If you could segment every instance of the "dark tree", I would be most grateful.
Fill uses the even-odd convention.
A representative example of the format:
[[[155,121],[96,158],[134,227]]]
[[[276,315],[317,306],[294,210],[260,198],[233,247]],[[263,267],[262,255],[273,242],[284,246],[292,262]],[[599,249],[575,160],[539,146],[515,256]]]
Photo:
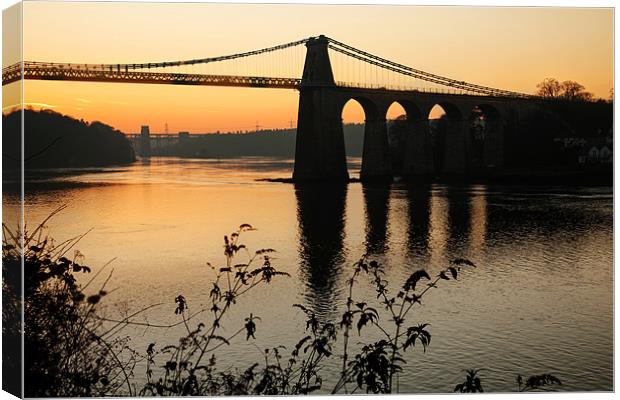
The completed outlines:
[[[584,86],[575,81],[568,80],[560,82],[554,78],[546,78],[537,85],[537,95],[545,98],[566,100],[571,101],[592,101],[593,97],[592,93],[586,91]]]

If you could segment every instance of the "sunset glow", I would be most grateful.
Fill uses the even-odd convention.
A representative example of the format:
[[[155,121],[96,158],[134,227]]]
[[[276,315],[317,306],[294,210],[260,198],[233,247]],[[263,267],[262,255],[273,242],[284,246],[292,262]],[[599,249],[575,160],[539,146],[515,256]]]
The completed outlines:
[[[547,77],[578,81],[597,97],[608,98],[613,84],[613,9],[509,8],[390,6],[235,5],[225,4],[100,3],[24,2],[24,60],[88,63],[143,62],[188,59],[228,54],[265,47],[322,34],[406,65],[439,74],[485,85],[530,93],[535,92],[537,83]],[[142,124],[149,124],[154,132],[163,132],[166,123],[170,132],[188,131],[197,133],[223,131],[254,130],[257,124],[265,128],[286,128],[297,123],[298,92],[293,90],[203,87],[195,86],[26,81],[24,102],[34,104],[45,104],[56,111],[87,120],[100,120],[126,132],[136,132]],[[360,107],[347,107],[343,115],[345,121],[363,121]],[[304,66],[300,57],[298,70]],[[359,29],[370,25],[374,29]]]

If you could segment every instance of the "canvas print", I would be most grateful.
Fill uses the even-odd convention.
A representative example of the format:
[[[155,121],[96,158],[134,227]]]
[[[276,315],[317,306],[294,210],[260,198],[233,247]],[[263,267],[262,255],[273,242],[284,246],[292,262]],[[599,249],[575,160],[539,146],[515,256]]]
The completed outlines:
[[[516,392],[613,392],[613,8],[526,7],[22,1],[3,10],[2,131],[2,327],[3,389],[18,397],[314,395]]]

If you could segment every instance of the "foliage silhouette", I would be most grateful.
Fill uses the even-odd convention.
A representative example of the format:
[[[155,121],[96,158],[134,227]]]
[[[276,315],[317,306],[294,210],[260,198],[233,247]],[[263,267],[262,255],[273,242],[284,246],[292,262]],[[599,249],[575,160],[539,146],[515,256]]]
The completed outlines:
[[[143,356],[129,348],[126,340],[119,333],[128,325],[157,326],[133,321],[133,317],[155,306],[146,307],[120,320],[105,318],[96,313],[101,301],[107,294],[106,288],[111,272],[97,290],[86,292],[103,268],[83,286],[78,284],[75,274],[90,273],[90,268],[82,263],[83,256],[74,248],[84,234],[57,244],[44,234],[45,224],[61,207],[32,232],[13,232],[3,224],[3,296],[17,303],[14,274],[19,270],[20,254],[25,257],[25,324],[23,332],[26,346],[26,397],[136,395],[296,395],[328,390],[332,393],[398,393],[398,375],[406,364],[404,353],[418,348],[425,352],[432,342],[428,323],[411,324],[410,320],[427,295],[446,281],[455,281],[465,272],[476,267],[470,260],[456,258],[434,275],[423,269],[415,270],[398,288],[390,289],[384,270],[376,261],[364,256],[356,263],[349,281],[347,300],[339,322],[321,321],[312,310],[301,304],[294,304],[306,317],[305,333],[289,352],[283,345],[265,349],[262,362],[241,370],[231,368],[219,369],[216,351],[224,346],[233,346],[237,336],[245,336],[246,341],[254,340],[260,329],[261,318],[251,313],[233,334],[222,334],[221,324],[230,309],[255,288],[287,275],[272,265],[273,249],[267,248],[251,252],[240,241],[241,235],[256,229],[245,223],[224,238],[225,267],[216,268],[208,264],[216,274],[209,292],[210,308],[190,313],[191,301],[181,294],[175,297],[175,312],[187,333],[176,343],[161,347],[150,342]],[[562,383],[551,374],[533,376],[524,381],[521,375],[517,377],[518,391],[538,390]],[[339,378],[333,388],[324,388],[321,372],[326,361],[337,357],[342,360]],[[478,370],[467,370],[466,380],[453,389],[462,393],[483,392]],[[375,290],[380,307],[372,307],[367,301],[355,299],[356,287],[364,280]],[[133,371],[138,362],[146,363],[146,383],[136,390]],[[352,331],[365,341],[354,351],[349,344]],[[191,328],[192,320],[205,312],[211,315],[209,324],[200,322]],[[379,333],[379,338],[367,341],[366,333],[371,328]],[[334,351],[336,340],[342,340],[342,354]],[[73,250],[73,257],[66,256]]]
[[[562,382],[556,377],[550,374],[543,374],[541,375],[533,375],[527,378],[524,383],[522,375],[517,375],[516,381],[518,386],[518,392],[541,390],[546,388],[551,385],[562,385]]]
[[[251,254],[244,244],[239,242],[242,233],[255,230],[250,224],[243,224],[229,236],[224,236],[224,254],[226,258],[226,266],[218,269],[208,264],[217,273],[210,292],[212,320],[210,327],[200,322],[195,329],[190,328],[188,321],[188,302],[183,295],[178,295],[175,299],[177,306],[174,313],[181,316],[187,332],[186,336],[180,339],[178,345],[170,345],[157,350],[154,342],[147,347],[147,384],[140,390],[140,395],[195,395],[238,394],[249,393],[250,387],[265,394],[276,394],[272,387],[273,377],[269,370],[262,374],[262,385],[256,381],[256,365],[249,368],[237,377],[229,372],[217,372],[215,350],[224,345],[231,345],[231,340],[243,332],[246,332],[246,340],[254,339],[260,317],[250,314],[245,320],[244,325],[231,336],[225,337],[219,334],[222,319],[239,298],[261,284],[269,284],[276,276],[289,276],[272,266],[271,255],[276,250],[270,249],[260,249]],[[156,360],[163,357],[165,361],[158,377],[154,377],[155,373]],[[247,256],[243,263],[235,263],[239,253]]]
[[[553,78],[547,78],[537,84],[537,95],[545,98],[572,101],[592,101],[593,97],[592,93],[585,91],[585,87],[577,82],[568,80],[566,81],[560,82]]]
[[[482,387],[480,378],[478,377],[478,373],[483,369],[470,369],[466,370],[463,370],[467,373],[465,382],[455,385],[454,392],[467,393],[480,393],[484,392]]]
[[[218,269],[210,294],[213,318],[209,329],[202,322],[192,329],[186,321],[187,302],[182,295],[176,296],[176,311],[183,319],[188,334],[177,343],[157,350],[154,343],[148,346],[147,383],[141,391],[141,395],[158,395],[307,394],[323,388],[323,381],[320,372],[327,359],[334,357],[334,345],[339,336],[343,342],[342,365],[339,380],[331,390],[332,393],[355,393],[358,389],[371,393],[391,393],[396,390],[394,375],[399,373],[406,362],[402,357],[404,352],[419,345],[424,352],[431,343],[431,335],[426,324],[405,325],[415,305],[420,306],[424,297],[442,281],[456,280],[464,268],[470,269],[476,266],[466,259],[456,259],[434,276],[423,270],[414,271],[395,293],[390,293],[383,268],[375,261],[364,256],[355,265],[354,271],[348,282],[348,296],[345,309],[339,324],[329,321],[322,323],[312,310],[300,304],[292,305],[306,315],[306,333],[297,343],[286,360],[283,359],[285,348],[281,346],[265,350],[263,367],[256,363],[243,371],[218,370],[215,350],[224,345],[229,346],[235,337],[244,332],[248,341],[254,339],[259,318],[252,314],[245,319],[245,324],[231,336],[225,337],[218,334],[222,318],[241,296],[260,284],[268,284],[274,276],[287,275],[275,269],[270,262],[273,249],[259,250],[252,254],[239,240],[243,233],[254,229],[245,223],[233,234],[224,237],[224,251],[226,266]],[[382,309],[373,308],[365,301],[355,301],[354,296],[355,286],[365,277],[376,292]],[[350,353],[349,338],[353,328],[361,338],[362,332],[373,326],[384,336],[365,344],[354,354]],[[244,255],[247,260],[239,264],[235,258]],[[262,264],[257,269],[253,265],[258,262]]]
[[[13,231],[3,224],[3,298],[13,301],[13,308],[19,308],[18,286],[22,254],[23,263],[24,300],[23,304],[24,324],[22,329],[20,322],[7,320],[3,312],[3,328],[10,322],[10,329],[24,336],[24,385],[26,397],[78,397],[113,395],[125,386],[129,394],[133,394],[129,381],[130,372],[135,361],[134,353],[128,349],[124,338],[108,339],[100,334],[101,322],[94,316],[98,303],[107,293],[105,287],[111,275],[91,294],[85,292],[96,276],[83,286],[79,286],[74,274],[90,273],[91,269],[82,263],[83,256],[74,247],[84,235],[80,235],[57,244],[44,234],[45,222],[65,207],[61,207],[54,212],[41,224],[33,230]]]

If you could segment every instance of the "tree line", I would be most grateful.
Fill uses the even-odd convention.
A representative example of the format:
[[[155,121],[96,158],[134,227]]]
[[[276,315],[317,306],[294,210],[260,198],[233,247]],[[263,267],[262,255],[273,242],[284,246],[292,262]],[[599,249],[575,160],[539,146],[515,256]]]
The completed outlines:
[[[567,80],[561,82],[554,78],[547,78],[537,84],[537,90],[536,95],[547,98],[560,100],[573,101],[605,101],[605,99],[595,99],[593,94],[587,90],[583,85],[575,81]],[[612,87],[608,101],[613,102],[613,88]]]

